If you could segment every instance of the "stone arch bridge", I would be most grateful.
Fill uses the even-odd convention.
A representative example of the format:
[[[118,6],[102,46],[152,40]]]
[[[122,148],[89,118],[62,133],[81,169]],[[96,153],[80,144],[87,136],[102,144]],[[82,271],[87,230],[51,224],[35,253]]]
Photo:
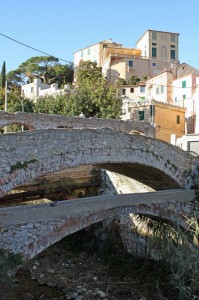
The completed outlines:
[[[128,120],[126,121],[110,119],[87,118],[75,117],[68,117],[61,115],[46,114],[34,113],[20,113],[11,114],[4,111],[0,111],[0,129],[6,126],[15,124],[25,126],[28,130],[39,129],[62,128],[68,129],[72,129],[91,128],[93,129],[108,128],[129,133],[133,131],[142,133],[147,136],[151,137],[155,137],[155,128],[147,122],[143,122]]]
[[[53,243],[67,235],[91,224],[118,214],[130,212],[161,218],[171,221],[175,219],[183,225],[184,215],[191,216],[199,211],[198,204],[193,188],[198,184],[199,160],[178,148],[164,142],[141,135],[133,135],[120,131],[104,128],[99,129],[45,129],[14,133],[0,135],[0,197],[4,196],[7,192],[35,178],[51,173],[62,171],[68,168],[84,165],[92,165],[122,174],[140,181],[156,190],[175,190],[170,191],[141,194],[136,198],[132,195],[113,196],[110,200],[106,195],[105,199],[99,197],[83,200],[74,200],[74,202],[60,203],[55,207],[45,206],[1,208],[0,213],[0,224],[1,238],[0,247],[17,252],[21,252],[28,258],[32,257]],[[75,212],[73,205],[68,215],[70,203],[78,207]],[[56,214],[60,207],[62,216]],[[62,210],[61,205],[66,205],[66,210]]]
[[[162,220],[178,222],[182,226],[186,227],[184,215],[189,215],[191,211],[195,210],[196,204],[194,203],[195,193],[193,190],[172,190],[170,191],[145,193],[111,196],[99,196],[90,198],[62,201],[58,202],[54,207],[49,204],[21,206],[4,208],[0,208],[0,233],[1,231],[0,247],[15,253],[22,253],[26,259],[30,259],[48,247],[70,234],[78,231],[91,225],[104,220],[116,218],[122,223],[122,220],[126,220],[126,216],[130,213],[161,219]]]
[[[65,169],[83,165],[93,165],[131,177],[151,187],[156,190],[180,188],[189,189],[196,184],[199,168],[199,160],[181,149],[156,139],[152,139],[141,135],[131,135],[110,129],[47,129],[45,130],[37,130],[0,135],[0,151],[1,155],[0,160],[0,198],[9,191],[33,179],[43,175],[60,171]]]

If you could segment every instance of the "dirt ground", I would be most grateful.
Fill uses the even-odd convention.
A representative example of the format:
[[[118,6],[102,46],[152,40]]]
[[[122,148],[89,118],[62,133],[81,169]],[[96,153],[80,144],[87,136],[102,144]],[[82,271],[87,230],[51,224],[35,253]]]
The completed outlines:
[[[52,299],[56,300],[60,299],[77,300],[105,299],[106,300],[162,300],[169,299],[173,300],[177,299],[168,288],[168,283],[162,282],[166,280],[162,275],[164,272],[156,263],[138,260],[128,256],[122,257],[121,252],[123,253],[122,245],[118,242],[108,247],[106,244],[103,250],[103,260],[96,252],[96,245],[91,249],[95,243],[82,247],[82,238],[80,238],[81,233],[74,239],[64,240],[52,246],[25,264],[12,276],[10,276],[8,281],[6,280],[1,288],[0,295],[0,300],[29,300],[33,299],[44,300]],[[99,244],[97,246],[99,250]]]

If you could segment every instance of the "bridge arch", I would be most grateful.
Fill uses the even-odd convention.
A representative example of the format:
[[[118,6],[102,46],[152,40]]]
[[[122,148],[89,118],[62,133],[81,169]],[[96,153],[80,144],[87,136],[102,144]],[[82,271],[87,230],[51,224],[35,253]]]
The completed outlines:
[[[152,218],[156,218],[172,222],[178,222],[179,225],[186,227],[186,221],[184,216],[182,207],[186,210],[186,205],[179,202],[172,202],[172,195],[168,196],[169,201],[163,203],[160,199],[154,206],[152,199],[157,192],[149,196],[148,201],[144,200],[139,193],[136,200],[134,193],[133,199],[129,196],[123,195],[104,197],[97,197],[98,201],[93,198],[85,198],[84,200],[62,201],[58,203],[54,208],[48,204],[18,207],[2,208],[0,211],[2,218],[2,222],[0,247],[15,253],[22,253],[28,260],[55,243],[67,236],[98,222],[106,220],[110,220],[117,217],[122,219],[131,213],[141,215]],[[180,200],[181,191],[177,199]]]
[[[83,128],[110,128],[115,130],[129,133],[133,130],[138,130],[136,131],[141,132],[145,135],[151,137],[155,137],[155,128],[147,122],[142,122],[129,120],[125,121],[117,119],[106,119],[90,118],[72,117],[68,117],[61,115],[50,114],[38,113],[22,113],[20,112],[12,114],[2,111],[0,111],[0,129],[5,126],[15,124],[23,125],[31,130],[36,129],[63,128],[74,128],[78,129]]]
[[[185,221],[181,214],[177,214],[171,211],[167,214],[163,215],[162,211],[159,209],[148,209],[146,214],[146,208],[138,208],[135,206],[130,207],[132,208],[126,207],[113,209],[105,211],[92,213],[90,212],[86,215],[82,215],[82,214],[74,216],[67,220],[62,221],[56,225],[55,229],[47,232],[42,236],[40,235],[36,240],[32,241],[28,245],[27,249],[24,254],[29,259],[33,257],[47,248],[69,235],[101,221],[113,219],[118,217],[118,220],[122,215],[126,218],[126,215],[131,213],[151,218],[155,218],[163,220],[167,222],[174,222],[177,220],[179,225],[186,228]]]
[[[140,135],[132,135],[109,129],[72,129],[48,129],[44,130],[37,130],[4,135],[0,135],[1,166],[0,175],[0,197],[12,189],[40,176],[73,167],[84,165],[96,165],[128,176],[144,183],[157,189],[160,184],[166,183],[166,189],[173,188],[181,188],[190,189],[195,182],[198,175],[198,160],[194,157],[179,148],[158,140],[153,139]]]

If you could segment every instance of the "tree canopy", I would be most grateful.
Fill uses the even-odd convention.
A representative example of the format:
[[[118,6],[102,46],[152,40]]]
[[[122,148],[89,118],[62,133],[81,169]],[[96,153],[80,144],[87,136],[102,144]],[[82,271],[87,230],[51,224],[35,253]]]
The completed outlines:
[[[121,104],[120,100],[116,96],[116,88],[109,85],[103,76],[101,70],[95,62],[87,61],[82,61],[77,70],[77,74],[76,78],[77,82],[77,88],[75,92],[72,96],[72,112],[78,114],[83,112],[85,116],[90,117],[111,118],[115,118],[119,117],[121,110]]]
[[[62,114],[70,116],[78,116],[82,112],[87,117],[112,118],[119,118],[121,111],[121,100],[116,95],[116,86],[109,85],[103,76],[101,70],[95,62],[87,61],[82,61],[79,66],[75,71],[76,83],[75,87],[72,93],[66,93],[56,96],[57,97],[49,96],[39,98],[33,106],[28,101],[26,107],[21,107],[25,105],[25,99],[22,99],[20,95],[20,85],[28,79],[30,83],[36,78],[40,78],[45,84],[58,83],[58,86],[62,88],[64,84],[73,82],[74,69],[73,64],[64,65],[60,64],[57,58],[44,56],[39,56],[37,57],[32,57],[22,64],[15,70],[8,73],[7,78],[9,82],[9,88],[12,92],[9,96],[9,101],[12,101],[13,110],[16,111],[17,107],[21,110],[28,111],[34,110],[36,112],[50,113],[57,114]]]
[[[55,98],[51,96],[39,98],[36,103],[34,108],[36,112],[51,113],[57,113],[66,115],[71,116],[79,116],[81,112],[87,117],[114,118],[118,118],[121,113],[121,100],[116,97],[116,91],[115,87],[108,85],[101,72],[101,68],[97,67],[96,63],[89,61],[85,61],[87,62],[82,62],[76,71],[76,86],[73,92],[68,94],[60,95]]]
[[[37,57],[32,57],[26,61],[21,64],[17,69],[9,72],[7,76],[8,81],[12,83],[12,85],[20,85],[29,82],[33,82],[34,78],[41,78],[42,82],[47,84],[56,83],[60,86],[62,86],[67,83],[72,83],[73,80],[74,68],[72,63],[66,64],[65,65],[61,64],[57,58],[48,56],[35,56]]]
[[[140,83],[140,78],[136,75],[132,75],[128,80],[127,82],[125,79],[121,78],[118,79],[116,83],[118,85],[136,85],[139,81]]]
[[[6,65],[4,60],[2,67],[0,79],[0,86],[1,88],[5,88],[6,80]]]

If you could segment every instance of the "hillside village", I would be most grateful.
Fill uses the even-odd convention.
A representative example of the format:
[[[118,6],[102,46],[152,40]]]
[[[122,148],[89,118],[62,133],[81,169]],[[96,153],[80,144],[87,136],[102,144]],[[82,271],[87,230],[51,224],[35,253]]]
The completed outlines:
[[[117,91],[118,97],[122,99],[122,111],[121,120],[127,120],[131,119],[135,120],[146,121],[153,125],[156,129],[156,138],[171,143],[191,152],[199,154],[199,71],[185,62],[179,63],[179,33],[167,32],[151,30],[147,30],[137,42],[135,48],[127,48],[120,44],[112,41],[112,39],[106,40],[87,47],[74,53],[74,66],[78,66],[83,61],[89,60],[97,63],[108,83],[113,84],[117,84]],[[63,89],[59,89],[57,84],[46,85],[42,83],[40,79],[35,79],[33,83],[26,84],[22,86],[22,95],[35,101],[39,97],[47,95],[59,95],[66,92],[72,94],[73,88],[66,84]],[[127,85],[127,81],[133,76],[141,79],[135,84]],[[74,75],[74,86],[76,79]]]
[[[199,257],[198,248],[199,242],[198,227],[199,213],[198,198],[199,176],[198,160],[199,154],[199,71],[185,62],[179,62],[179,33],[147,30],[137,42],[135,48],[127,48],[111,39],[100,42],[74,52],[71,81],[67,80],[64,72],[64,81],[56,81],[56,75],[60,75],[61,71],[53,74],[49,81],[44,78],[47,73],[43,72],[41,77],[29,70],[29,65],[35,65],[31,59],[21,65],[32,75],[22,72],[27,83],[21,80],[16,89],[8,85],[10,79],[8,74],[2,87],[3,95],[0,108],[1,120],[0,124],[1,152],[1,174],[0,197],[1,232],[0,249],[1,253],[0,272],[0,299],[67,299],[71,300],[96,299],[114,300],[199,299]],[[83,74],[85,81],[79,79],[82,65],[86,67]],[[59,59],[45,55],[44,59],[54,59],[56,67]],[[95,89],[102,92],[99,97],[95,97]],[[35,107],[39,103],[44,104],[45,109]],[[68,103],[72,103],[72,114],[67,107]],[[172,145],[177,146],[191,153],[191,155]],[[98,105],[90,105],[93,99]],[[31,105],[32,110],[27,109],[27,104]],[[13,96],[14,101],[6,101]],[[12,74],[22,75],[18,71]],[[81,100],[75,103],[75,97]],[[106,114],[99,114],[107,109]],[[118,113],[112,115],[109,111]]]

